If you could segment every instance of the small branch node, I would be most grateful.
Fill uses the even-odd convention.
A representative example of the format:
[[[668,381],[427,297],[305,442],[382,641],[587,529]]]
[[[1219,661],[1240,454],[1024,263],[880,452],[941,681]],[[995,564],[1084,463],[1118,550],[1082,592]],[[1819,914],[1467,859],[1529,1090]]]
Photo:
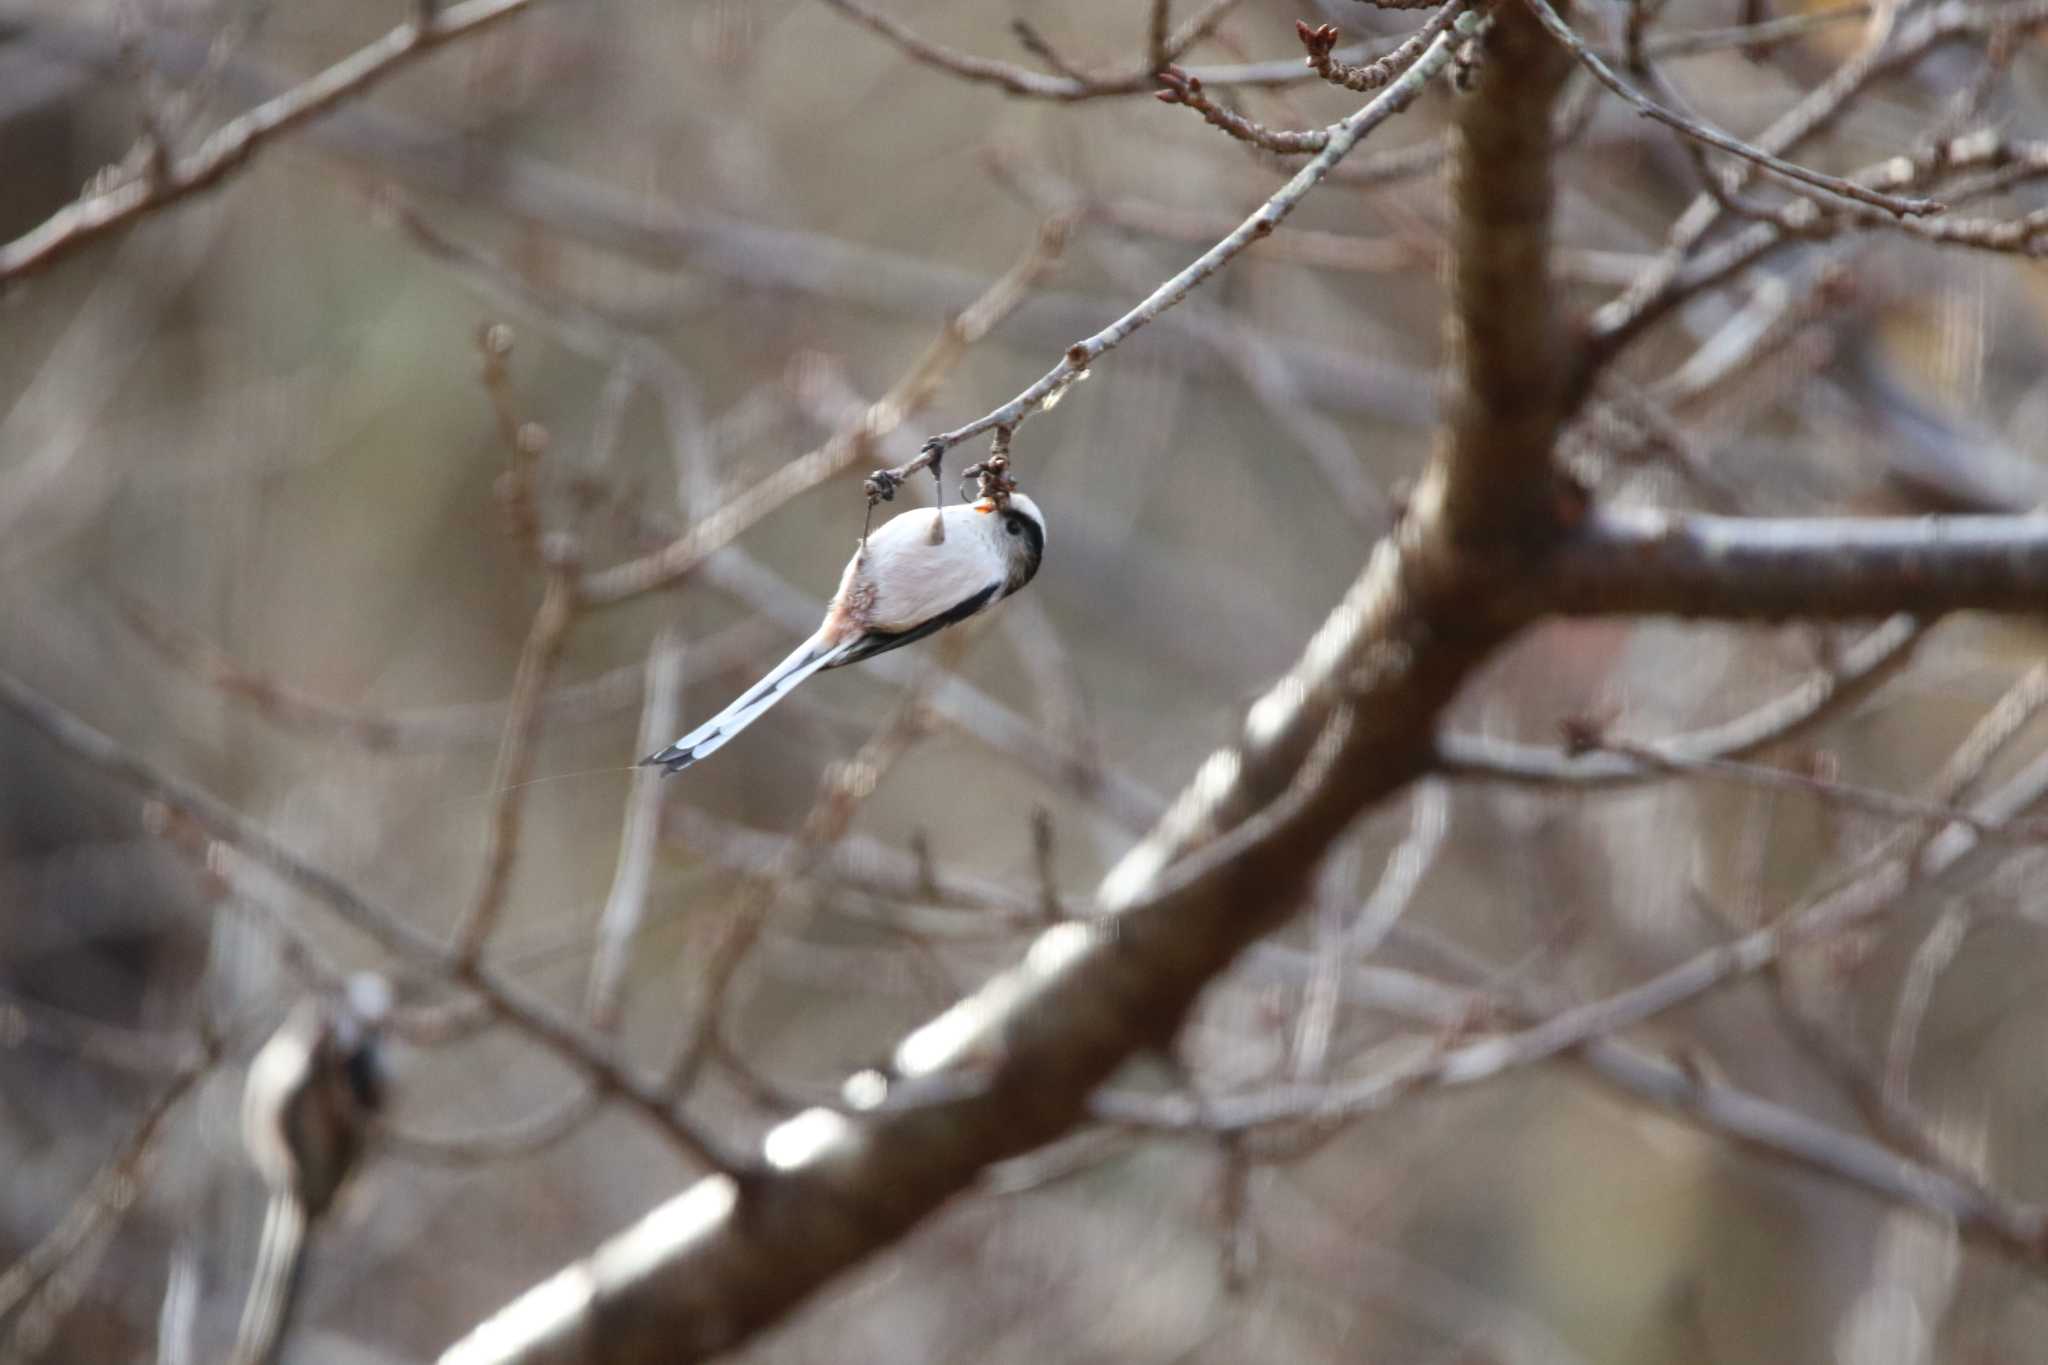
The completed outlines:
[[[1206,94],[1200,78],[1177,66],[1169,65],[1159,71],[1156,78],[1165,88],[1155,92],[1155,98],[1166,104],[1184,106],[1199,112],[1207,122],[1239,140],[1281,154],[1313,153],[1327,146],[1330,134],[1328,130],[1293,131],[1268,129],[1243,115],[1217,104]]]

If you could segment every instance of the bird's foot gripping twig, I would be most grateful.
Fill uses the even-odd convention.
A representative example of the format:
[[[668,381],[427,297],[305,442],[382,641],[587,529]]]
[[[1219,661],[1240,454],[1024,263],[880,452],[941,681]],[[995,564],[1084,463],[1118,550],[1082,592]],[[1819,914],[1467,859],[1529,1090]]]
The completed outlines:
[[[939,492],[938,501],[943,504],[943,486],[941,480],[941,467],[947,446],[942,439],[936,438],[926,442],[915,458],[899,467],[875,470],[864,480],[863,489],[866,496],[867,508],[861,543],[864,548],[871,527],[874,510],[879,503],[893,500],[896,493],[912,474],[920,469],[929,468]]]
[[[948,447],[943,438],[934,438],[925,444],[915,458],[898,467],[874,470],[864,481],[863,489],[867,502],[867,516],[862,535],[863,546],[871,528],[873,512],[879,503],[892,501],[900,488],[920,469],[930,469],[935,482],[940,481],[943,459]],[[1018,485],[1009,474],[1009,448],[1011,428],[998,425],[992,439],[989,457],[962,470],[961,495],[965,500],[967,481],[975,481],[974,501],[987,500],[999,508],[1006,507],[1011,494],[1017,491]]]
[[[1007,506],[1010,495],[1017,491],[1018,483],[1009,474],[1009,461],[1006,455],[992,455],[987,459],[970,466],[962,472],[963,483],[969,478],[977,480],[976,501],[988,500],[999,509]]]
[[[942,463],[947,447],[942,439],[934,438],[923,445],[916,457],[900,466],[876,470],[862,483],[870,511],[880,502],[892,501],[896,493],[909,478],[919,470],[929,468],[936,484],[940,479]]]
[[[1010,495],[1019,489],[1016,480],[1010,476],[1009,446],[1012,428],[998,426],[992,440],[990,454],[982,461],[971,465],[962,471],[963,497],[965,480],[976,480],[976,501],[987,500],[999,509],[1007,507]]]

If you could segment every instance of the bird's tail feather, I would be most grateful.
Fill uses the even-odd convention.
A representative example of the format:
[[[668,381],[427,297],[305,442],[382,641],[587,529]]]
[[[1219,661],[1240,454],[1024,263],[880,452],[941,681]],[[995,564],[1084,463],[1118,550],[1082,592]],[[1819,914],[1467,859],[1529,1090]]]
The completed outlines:
[[[671,774],[715,752],[812,674],[829,665],[854,642],[832,643],[824,639],[822,632],[809,639],[725,709],[665,749],[642,760],[643,765],[659,766]]]
[[[257,1263],[238,1332],[232,1365],[271,1365],[279,1356],[304,1269],[310,1220],[304,1205],[292,1194],[277,1194],[269,1202]]]

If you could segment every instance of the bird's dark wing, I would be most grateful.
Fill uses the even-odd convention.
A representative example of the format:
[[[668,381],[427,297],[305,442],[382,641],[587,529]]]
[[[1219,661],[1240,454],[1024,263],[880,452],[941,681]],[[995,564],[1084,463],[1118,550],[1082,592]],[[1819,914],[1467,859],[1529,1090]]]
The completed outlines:
[[[824,667],[835,668],[859,661],[913,643],[976,614],[992,602],[1002,587],[1002,583],[991,583],[984,589],[947,610],[907,630],[896,632],[870,632]]]

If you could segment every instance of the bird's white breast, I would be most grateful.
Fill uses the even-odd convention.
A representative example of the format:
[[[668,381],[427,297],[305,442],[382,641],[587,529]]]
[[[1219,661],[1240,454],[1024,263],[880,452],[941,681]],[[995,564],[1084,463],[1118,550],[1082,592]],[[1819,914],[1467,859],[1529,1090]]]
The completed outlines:
[[[866,630],[891,633],[913,628],[994,584],[1001,585],[1006,573],[1000,514],[956,503],[943,510],[944,540],[932,544],[933,510],[919,509],[900,514],[870,535],[865,552],[857,556],[842,587],[842,603]]]

